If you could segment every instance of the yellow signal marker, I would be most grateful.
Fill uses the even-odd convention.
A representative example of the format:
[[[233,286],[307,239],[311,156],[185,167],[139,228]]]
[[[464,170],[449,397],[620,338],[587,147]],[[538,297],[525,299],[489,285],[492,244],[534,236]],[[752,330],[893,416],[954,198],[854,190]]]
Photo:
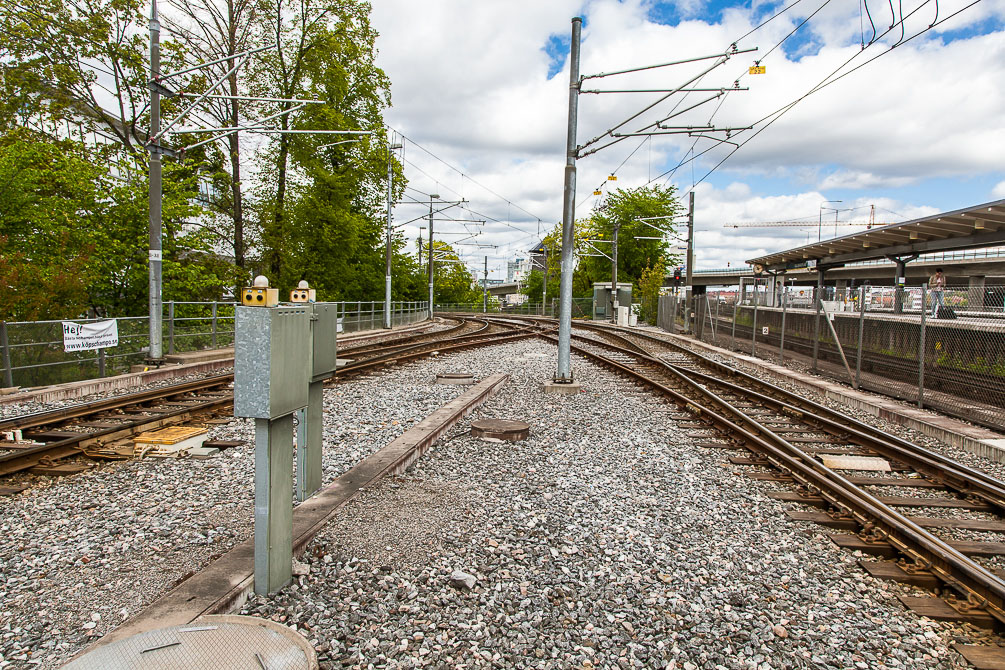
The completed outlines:
[[[606,179],[609,181],[617,181],[617,176],[615,175],[611,175]]]
[[[598,196],[602,195],[602,191],[598,190],[593,191],[593,195]]]
[[[751,66],[747,72],[751,75],[758,75],[766,73],[766,66]]]

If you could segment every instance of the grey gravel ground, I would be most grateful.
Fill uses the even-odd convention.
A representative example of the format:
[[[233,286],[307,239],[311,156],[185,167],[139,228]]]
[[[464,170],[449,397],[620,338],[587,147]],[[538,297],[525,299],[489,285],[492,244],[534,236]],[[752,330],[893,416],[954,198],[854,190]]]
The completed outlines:
[[[209,460],[153,459],[107,463],[85,473],[63,479],[19,474],[12,483],[28,481],[33,487],[12,497],[0,497],[0,667],[55,667],[73,653],[139,611],[180,580],[251,535],[253,506],[253,423],[248,419],[210,428],[210,439],[244,439],[247,443]],[[414,363],[342,382],[325,390],[325,432],[324,479],[327,483],[465,389],[431,383],[437,372],[457,371],[480,354],[474,351],[444,359]]]
[[[537,340],[484,350],[465,370],[481,375],[503,370],[513,376],[502,392],[471,417],[518,418],[532,423],[531,438],[518,444],[479,441],[460,426],[407,473],[363,492],[306,549],[310,573],[272,598],[253,598],[243,611],[279,620],[301,631],[318,648],[325,668],[473,667],[530,668],[960,668],[967,666],[948,646],[969,628],[936,624],[906,611],[895,598],[913,589],[872,579],[856,563],[858,557],[836,548],[817,525],[792,522],[783,515],[788,506],[764,495],[785,485],[753,481],[724,462],[723,451],[697,448],[664,411],[664,402],[579,359],[573,364],[585,391],[573,397],[544,396],[538,386],[553,373],[554,346]],[[467,574],[477,579],[473,590],[460,585]]]

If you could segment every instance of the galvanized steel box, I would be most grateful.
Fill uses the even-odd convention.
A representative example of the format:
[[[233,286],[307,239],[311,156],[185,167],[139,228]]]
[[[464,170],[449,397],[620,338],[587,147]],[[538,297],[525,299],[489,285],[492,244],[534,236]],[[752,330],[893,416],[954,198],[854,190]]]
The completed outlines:
[[[334,303],[315,303],[312,330],[313,345],[312,374],[312,381],[321,381],[330,377],[336,371],[337,351],[336,339],[338,322],[338,305]]]
[[[310,304],[296,306],[268,308],[254,307],[237,307],[235,329],[235,359],[234,414],[239,417],[274,419],[307,406],[310,375],[311,341],[310,322],[312,311]]]

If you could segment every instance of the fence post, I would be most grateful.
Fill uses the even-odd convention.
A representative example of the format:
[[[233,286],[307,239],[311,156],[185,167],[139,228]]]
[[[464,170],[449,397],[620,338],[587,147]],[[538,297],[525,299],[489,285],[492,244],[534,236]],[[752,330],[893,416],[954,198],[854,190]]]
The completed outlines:
[[[859,332],[857,352],[855,380],[853,386],[856,390],[859,388],[861,380],[861,369],[863,350],[864,326],[865,302],[865,286],[861,286],[859,292],[859,309],[860,313],[859,326]]]
[[[735,343],[736,323],[738,316],[738,311],[739,305],[738,301],[734,301],[734,311],[732,325],[731,342],[731,346],[730,348],[735,350]]]
[[[218,304],[215,300],[212,305],[212,348],[216,349],[218,345]]]
[[[99,348],[97,358],[98,372],[98,376],[103,378],[106,373],[106,357],[104,348]]]
[[[814,289],[814,299],[815,309],[814,330],[813,353],[813,360],[812,367],[813,371],[817,371],[818,367],[819,342],[820,334],[820,316],[822,305],[822,293],[821,289],[822,285],[822,281],[818,281],[817,288]]]
[[[919,363],[918,392],[918,399],[917,404],[919,408],[923,408],[924,390],[924,381],[926,350],[926,318],[927,312],[926,299],[928,286],[925,282],[921,288],[921,316],[918,359]]]
[[[4,387],[13,387],[12,370],[8,337],[7,326],[5,320],[0,320],[0,349],[2,349],[2,362],[4,370]]]
[[[751,355],[756,357],[756,344],[757,324],[758,304],[756,288],[756,279],[755,282],[755,294],[752,329],[752,340]]]
[[[783,275],[781,286],[781,305],[782,309],[780,335],[779,360],[779,364],[784,364],[784,343],[786,327],[787,303],[787,293],[784,285],[785,279]]]
[[[174,330],[175,330],[175,301],[168,301],[168,354],[175,354]]]

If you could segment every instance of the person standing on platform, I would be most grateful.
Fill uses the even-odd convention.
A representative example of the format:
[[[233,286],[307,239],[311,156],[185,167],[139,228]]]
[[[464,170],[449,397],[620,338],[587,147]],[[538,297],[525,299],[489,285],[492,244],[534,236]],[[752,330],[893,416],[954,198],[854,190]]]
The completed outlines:
[[[943,296],[946,282],[942,267],[937,267],[934,275],[932,275],[929,281],[929,288],[932,292],[932,317],[938,317],[939,309],[944,305]]]

